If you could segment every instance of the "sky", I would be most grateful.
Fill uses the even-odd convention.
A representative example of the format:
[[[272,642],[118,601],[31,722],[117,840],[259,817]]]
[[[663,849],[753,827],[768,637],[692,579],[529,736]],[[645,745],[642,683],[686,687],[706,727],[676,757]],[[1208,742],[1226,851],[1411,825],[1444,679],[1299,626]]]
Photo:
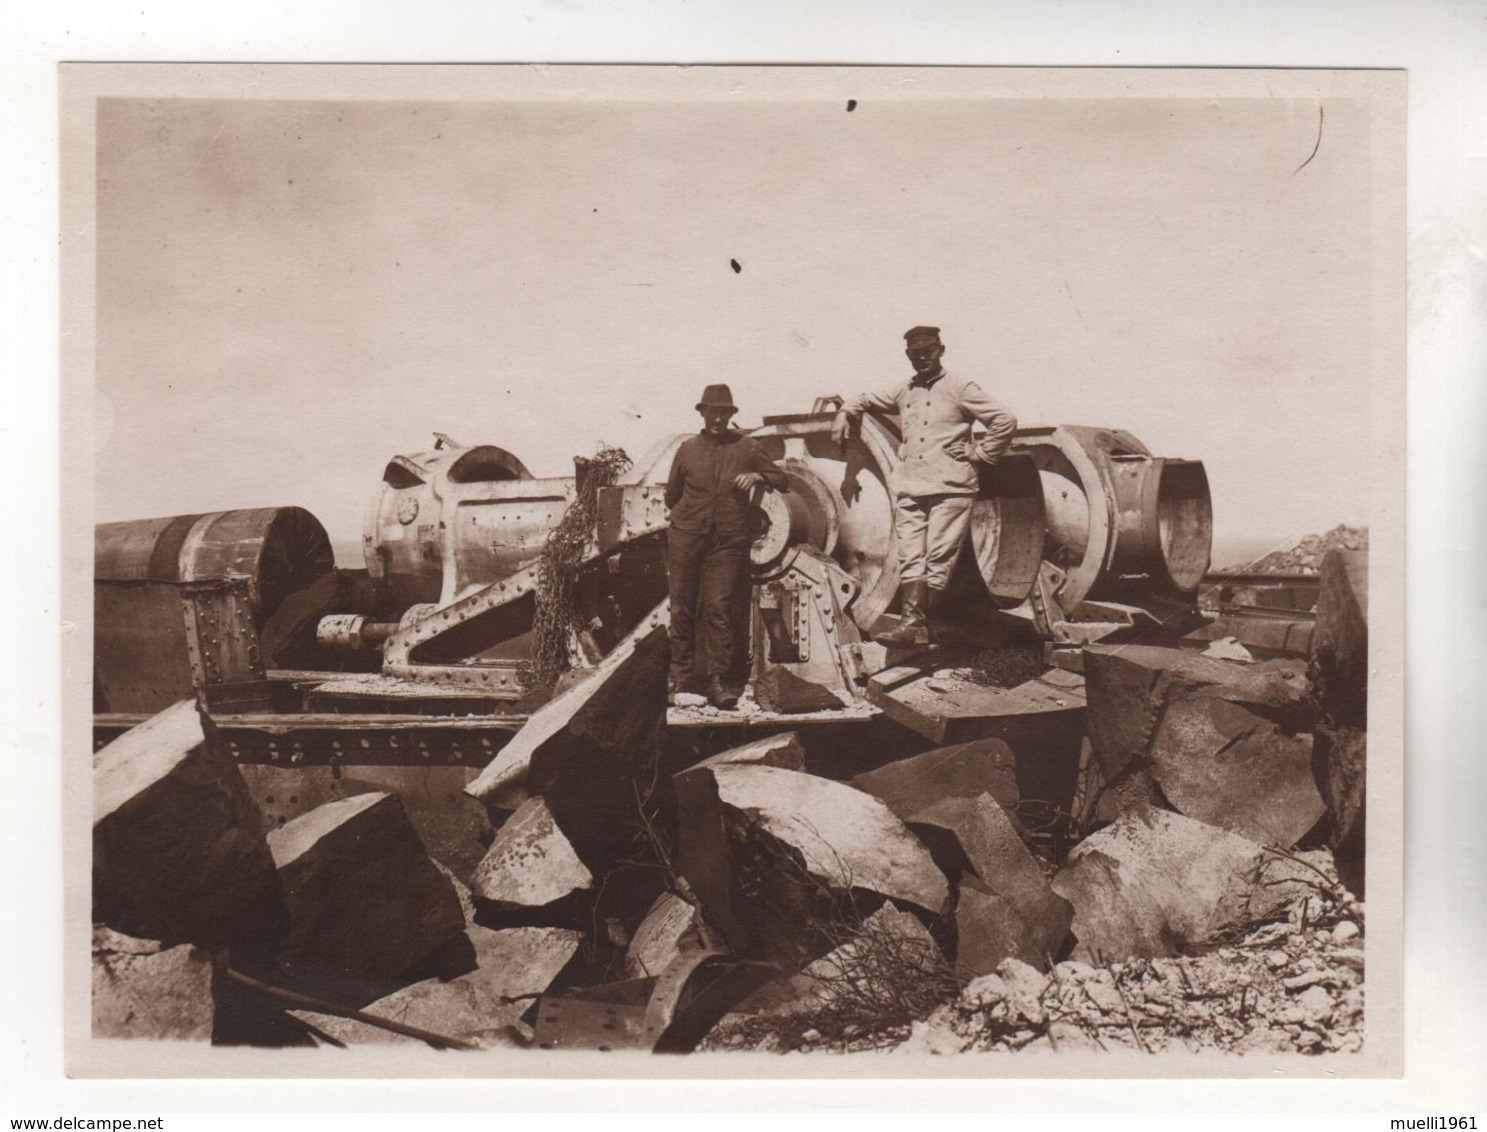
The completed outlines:
[[[902,331],[921,322],[942,327],[947,367],[973,378],[1028,425],[1067,423],[1126,428],[1158,455],[1204,460],[1215,500],[1216,562],[1368,516],[1367,371],[1375,274],[1368,104],[1346,99],[906,99],[817,100],[372,102],[176,99],[100,101],[97,120],[96,519],[107,521],[238,507],[299,504],[316,514],[339,547],[354,547],[387,458],[428,448],[434,432],[511,449],[537,475],[571,474],[571,458],[610,442],[638,456],[664,435],[696,428],[695,402],[705,383],[728,382],[747,428],[767,414],[807,411],[815,398],[907,377]]]

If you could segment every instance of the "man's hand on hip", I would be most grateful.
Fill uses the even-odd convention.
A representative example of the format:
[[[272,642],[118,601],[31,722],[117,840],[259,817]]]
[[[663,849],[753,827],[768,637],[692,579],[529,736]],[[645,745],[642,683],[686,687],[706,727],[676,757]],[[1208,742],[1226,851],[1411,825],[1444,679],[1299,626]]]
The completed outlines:
[[[973,450],[970,444],[962,440],[956,440],[949,443],[946,447],[946,451],[952,458],[968,462],[973,459]]]
[[[746,494],[756,488],[763,486],[767,483],[761,474],[753,472],[744,472],[735,477],[734,487]]]

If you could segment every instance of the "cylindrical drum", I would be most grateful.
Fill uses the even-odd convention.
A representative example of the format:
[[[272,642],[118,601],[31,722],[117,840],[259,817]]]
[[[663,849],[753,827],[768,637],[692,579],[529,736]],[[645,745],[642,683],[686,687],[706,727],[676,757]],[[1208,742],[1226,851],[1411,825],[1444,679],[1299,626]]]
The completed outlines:
[[[499,447],[485,446],[439,449],[391,459],[365,517],[364,556],[382,613],[396,614],[413,604],[450,602],[470,590],[513,575],[536,560],[552,526],[560,520],[574,494],[573,477],[535,480],[519,459]]]
[[[328,536],[319,521],[305,509],[293,506],[236,510],[144,520],[99,524],[95,529],[95,578],[99,581],[207,581],[236,576],[247,577],[255,619],[261,627],[288,595],[302,590],[334,569],[334,555]]]

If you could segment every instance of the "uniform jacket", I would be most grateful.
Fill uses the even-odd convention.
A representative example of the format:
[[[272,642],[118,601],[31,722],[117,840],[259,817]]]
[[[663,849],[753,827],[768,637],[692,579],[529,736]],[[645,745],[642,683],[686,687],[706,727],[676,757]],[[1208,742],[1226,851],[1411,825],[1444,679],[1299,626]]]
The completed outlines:
[[[723,536],[753,534],[748,496],[734,486],[733,479],[745,472],[756,472],[763,476],[769,487],[781,491],[787,490],[786,476],[765,454],[756,441],[734,430],[718,438],[705,431],[684,441],[676,453],[668,480],[665,501],[671,512],[670,526],[673,530],[690,533],[715,533]]]
[[[1010,411],[984,393],[976,383],[944,370],[938,376],[924,381],[917,377],[886,390],[861,394],[847,402],[843,408],[855,423],[868,411],[898,414],[902,439],[899,473],[892,488],[900,495],[975,494],[978,489],[977,464],[994,464],[1007,450],[1018,422]],[[971,448],[970,460],[956,459],[946,449],[955,440],[965,440]],[[985,434],[973,443],[971,425],[978,420],[985,428]]]

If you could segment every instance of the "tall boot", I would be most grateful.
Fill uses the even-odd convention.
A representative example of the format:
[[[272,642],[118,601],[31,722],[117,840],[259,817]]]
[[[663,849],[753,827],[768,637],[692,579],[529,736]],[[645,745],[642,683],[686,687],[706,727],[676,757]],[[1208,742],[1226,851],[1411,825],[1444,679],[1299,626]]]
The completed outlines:
[[[901,613],[900,623],[896,628],[877,636],[879,642],[890,647],[923,647],[931,643],[926,614],[928,587],[923,579],[904,582],[900,589]]]
[[[926,624],[930,645],[939,645],[941,630],[944,624],[946,590],[927,585],[926,618]]]

